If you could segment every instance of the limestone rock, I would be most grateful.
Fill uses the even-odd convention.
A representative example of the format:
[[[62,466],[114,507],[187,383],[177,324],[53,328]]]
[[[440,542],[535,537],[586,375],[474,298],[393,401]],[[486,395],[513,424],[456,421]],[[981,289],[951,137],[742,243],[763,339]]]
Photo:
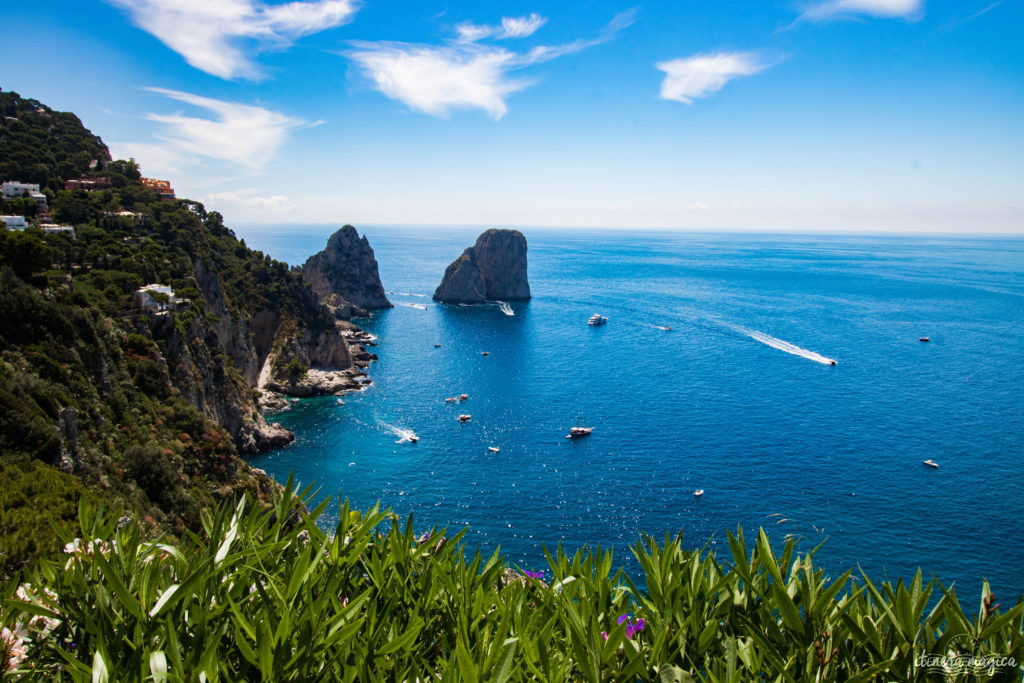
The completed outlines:
[[[346,225],[331,236],[325,249],[309,258],[302,269],[303,279],[308,282],[316,295],[328,305],[335,316],[344,320],[354,316],[367,315],[366,311],[393,307],[384,294],[374,253],[365,236],[361,237],[351,225]]]
[[[491,229],[481,234],[473,247],[467,248],[459,258],[449,265],[440,284],[433,295],[433,299],[445,303],[480,303],[490,300],[514,301],[531,299],[527,275],[527,242],[521,232],[515,230]]]

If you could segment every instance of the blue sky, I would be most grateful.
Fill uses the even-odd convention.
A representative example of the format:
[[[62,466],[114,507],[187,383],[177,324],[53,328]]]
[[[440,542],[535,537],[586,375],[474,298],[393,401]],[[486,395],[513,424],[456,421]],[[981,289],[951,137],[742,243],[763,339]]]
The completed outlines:
[[[267,0],[52,0],[4,7],[2,87],[74,112],[120,156],[135,156],[147,175],[170,179],[178,192],[223,212],[229,223],[296,223],[300,222],[624,227],[751,230],[1024,232],[1024,4],[1019,0],[852,0],[673,2],[510,2],[331,0],[280,3]]]

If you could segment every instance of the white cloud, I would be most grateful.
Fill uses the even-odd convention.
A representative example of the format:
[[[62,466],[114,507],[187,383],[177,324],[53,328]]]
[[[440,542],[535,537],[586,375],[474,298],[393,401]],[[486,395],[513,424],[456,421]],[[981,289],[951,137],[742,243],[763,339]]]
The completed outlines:
[[[415,111],[445,117],[453,110],[462,108],[481,109],[497,121],[507,113],[506,99],[509,95],[530,85],[532,81],[513,77],[512,72],[610,41],[616,33],[631,24],[633,12],[619,14],[595,39],[578,41],[558,46],[538,46],[525,53],[517,53],[501,47],[477,44],[477,40],[493,35],[500,37],[519,37],[533,33],[545,20],[537,15],[513,20],[504,20],[502,29],[464,24],[459,26],[460,41],[445,46],[423,45],[386,41],[353,43],[354,49],[344,55],[360,65],[374,87],[389,98],[400,101]]]
[[[865,15],[888,18],[901,18],[914,19],[920,16],[923,9],[924,0],[828,0],[810,6],[801,14],[800,19],[818,21],[841,16]]]
[[[685,208],[688,210],[703,210],[708,208],[708,204],[698,201],[686,205]]]
[[[505,39],[524,38],[533,34],[547,22],[546,18],[534,13],[524,17],[503,17],[501,26],[480,25],[469,22],[464,22],[456,26],[456,30],[461,41],[466,42],[473,42],[487,38]]]
[[[661,85],[660,97],[692,105],[692,99],[704,97],[719,91],[726,83],[735,78],[755,74],[771,66],[763,62],[751,53],[724,52],[710,55],[699,55],[657,63],[656,68],[667,73]]]
[[[213,206],[225,206],[257,209],[270,212],[287,212],[292,210],[296,207],[291,204],[288,197],[283,195],[260,196],[256,194],[260,190],[252,189],[243,189],[235,191],[225,191],[208,194],[204,198],[204,203]]]
[[[285,46],[304,36],[348,23],[357,11],[357,0],[317,0],[271,5],[255,0],[105,0],[126,10],[136,26],[152,34],[171,49],[183,56],[190,65],[221,78],[243,77],[256,78],[260,73],[250,59],[250,54],[265,48]]]
[[[114,149],[119,153],[135,157],[145,169],[167,171],[173,171],[204,157],[230,162],[250,172],[262,169],[274,156],[286,139],[289,130],[307,124],[302,120],[256,106],[232,103],[161,88],[147,88],[152,92],[212,112],[215,118],[198,118],[179,113],[168,115],[151,113],[146,117],[164,125],[164,131],[157,136],[163,143],[114,143]]]

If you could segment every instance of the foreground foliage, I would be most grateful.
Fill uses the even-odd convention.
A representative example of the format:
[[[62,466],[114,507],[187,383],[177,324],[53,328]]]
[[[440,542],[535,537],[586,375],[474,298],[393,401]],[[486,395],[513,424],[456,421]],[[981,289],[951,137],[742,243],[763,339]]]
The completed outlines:
[[[87,542],[69,537],[63,558],[45,563],[3,603],[0,660],[12,656],[10,675],[59,680],[129,680],[406,681],[440,678],[453,681],[772,680],[1019,680],[1024,648],[1021,602],[1002,613],[985,584],[979,613],[968,617],[953,592],[923,581],[920,573],[909,583],[875,585],[866,577],[829,579],[790,541],[776,554],[762,530],[749,549],[741,532],[730,537],[731,557],[725,562],[710,552],[685,550],[681,538],[641,539],[632,550],[643,568],[643,590],[615,569],[610,551],[554,552],[543,571],[513,572],[500,555],[466,554],[459,534],[447,539],[435,529],[421,536],[378,507],[361,514],[342,504],[334,534],[325,534],[314,522],[327,503],[306,515],[300,498],[287,492],[274,508],[257,509],[247,499],[204,516],[203,531],[175,544],[145,540],[138,524],[122,525],[87,500],[80,502],[78,523]],[[970,671],[968,662],[988,669]],[[928,671],[921,664],[947,667]]]

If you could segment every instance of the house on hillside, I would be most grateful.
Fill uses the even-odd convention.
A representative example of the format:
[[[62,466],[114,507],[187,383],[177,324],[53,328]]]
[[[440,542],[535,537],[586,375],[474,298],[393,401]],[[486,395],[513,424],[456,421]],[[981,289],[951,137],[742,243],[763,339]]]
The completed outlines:
[[[1,215],[0,218],[8,230],[23,230],[29,226],[24,216]]]
[[[171,286],[158,284],[149,284],[137,290],[136,297],[140,307],[149,312],[161,312],[165,311],[177,301]]]
[[[175,194],[171,186],[170,181],[166,180],[161,180],[149,178],[141,178],[141,182],[143,186],[154,191],[163,199],[175,200]]]
[[[71,239],[75,239],[75,231],[72,226],[49,223],[44,223],[40,224],[41,231],[45,234],[65,234],[70,235]]]
[[[40,216],[48,216],[48,206],[46,196],[41,192],[39,184],[22,183],[17,181],[6,181],[0,185],[0,192],[4,199],[15,199],[27,196],[36,202]]]
[[[77,189],[81,189],[89,191],[111,187],[111,182],[109,178],[105,177],[99,177],[95,178],[84,178],[70,179],[65,181],[65,190]]]

